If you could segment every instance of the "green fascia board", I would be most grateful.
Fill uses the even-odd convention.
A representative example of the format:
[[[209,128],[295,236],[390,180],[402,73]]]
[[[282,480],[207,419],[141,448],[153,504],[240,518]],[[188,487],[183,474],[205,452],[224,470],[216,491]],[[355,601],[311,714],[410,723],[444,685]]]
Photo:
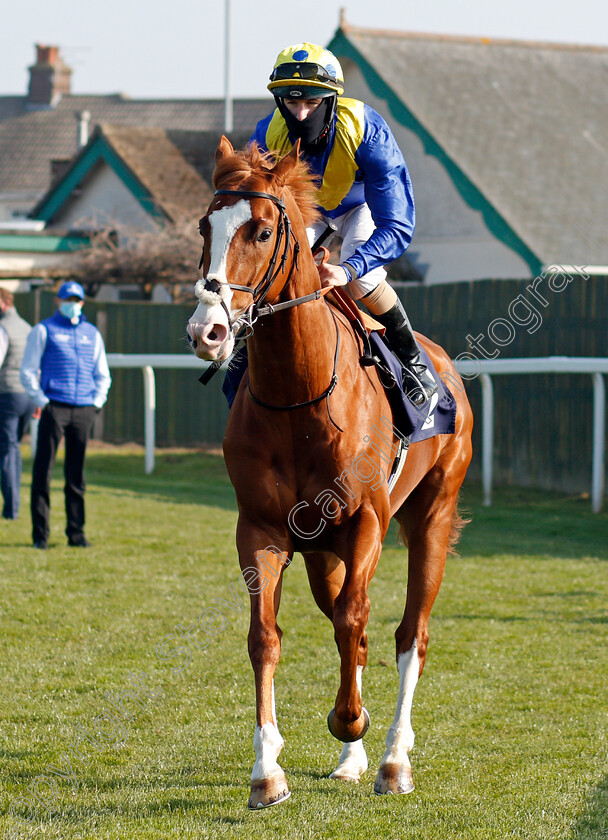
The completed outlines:
[[[87,146],[83,152],[75,161],[66,174],[35,209],[34,214],[36,218],[46,221],[51,221],[68,200],[74,191],[100,160],[104,161],[122,181],[147,213],[157,219],[165,221],[167,217],[158,207],[149,192],[109,144],[105,138],[100,134]]]
[[[525,261],[534,277],[542,271],[543,262],[527,245],[430,133],[355,47],[340,28],[326,47],[337,55],[343,55],[352,60],[358,66],[371,90],[380,98],[386,101],[392,115],[402,125],[415,133],[421,139],[426,153],[437,158],[444,167],[462,198],[472,209],[480,212],[488,228],[498,239],[515,252]]]
[[[90,247],[91,235],[55,235],[45,234],[41,235],[6,233],[0,233],[0,252],[35,252],[40,253],[71,252]]]

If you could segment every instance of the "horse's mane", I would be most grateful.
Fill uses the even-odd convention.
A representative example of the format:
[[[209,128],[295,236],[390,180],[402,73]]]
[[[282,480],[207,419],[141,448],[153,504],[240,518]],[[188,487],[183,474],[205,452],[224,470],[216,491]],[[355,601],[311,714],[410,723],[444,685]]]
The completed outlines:
[[[293,194],[306,226],[310,225],[318,218],[319,214],[316,203],[317,193],[317,183],[308,166],[302,159],[298,159],[284,176],[278,178],[273,169],[276,162],[276,155],[264,152],[253,142],[244,149],[223,157],[217,162],[212,179],[214,189],[225,188],[235,188],[250,176],[257,175],[279,188],[286,187]]]

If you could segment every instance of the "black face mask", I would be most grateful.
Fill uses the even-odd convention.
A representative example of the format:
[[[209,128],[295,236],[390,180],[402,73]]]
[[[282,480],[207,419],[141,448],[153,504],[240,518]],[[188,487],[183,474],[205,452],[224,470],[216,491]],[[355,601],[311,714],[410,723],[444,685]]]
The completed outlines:
[[[290,133],[301,140],[302,150],[305,154],[316,155],[324,151],[328,144],[331,136],[331,130],[337,102],[336,94],[323,98],[319,106],[304,121],[299,121],[289,111],[282,98],[274,97],[278,108],[285,121]]]

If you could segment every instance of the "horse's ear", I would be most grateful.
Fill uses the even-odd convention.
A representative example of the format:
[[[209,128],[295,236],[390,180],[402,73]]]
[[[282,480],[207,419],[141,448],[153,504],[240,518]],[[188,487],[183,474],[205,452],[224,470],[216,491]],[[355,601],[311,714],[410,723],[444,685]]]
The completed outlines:
[[[279,178],[284,180],[286,178],[298,161],[300,149],[300,139],[298,138],[295,144],[287,155],[284,156],[275,166],[272,173]]]
[[[233,154],[234,150],[232,145],[226,136],[222,135],[220,142],[216,150],[215,155],[215,159],[216,163],[224,157]]]

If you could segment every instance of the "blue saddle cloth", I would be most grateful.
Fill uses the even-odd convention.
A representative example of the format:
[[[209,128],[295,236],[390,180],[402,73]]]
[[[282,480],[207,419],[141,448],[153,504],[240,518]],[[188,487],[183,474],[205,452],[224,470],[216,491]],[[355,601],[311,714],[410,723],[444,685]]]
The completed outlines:
[[[421,357],[438,385],[438,393],[420,407],[415,406],[408,396],[404,387],[402,366],[379,333],[371,332],[370,337],[373,355],[379,357],[381,364],[379,373],[393,412],[393,425],[404,437],[410,439],[410,443],[424,440],[439,434],[450,434],[454,432],[455,426],[456,402],[443,380],[438,376],[426,351],[421,346]],[[224,378],[222,389],[231,407],[248,364],[246,345],[232,357]],[[409,389],[415,389],[414,381],[406,378],[405,386]]]
[[[430,358],[424,348],[420,346],[421,358],[438,385],[438,392],[418,408],[406,394],[406,389],[411,393],[416,390],[415,382],[406,376],[404,382],[402,365],[388,346],[385,340],[376,332],[370,332],[370,339],[373,354],[381,360],[381,365],[393,375],[389,378],[381,368],[379,374],[393,412],[393,424],[404,436],[410,438],[410,443],[421,441],[440,434],[453,434],[455,429],[456,402],[445,383],[438,375]]]

